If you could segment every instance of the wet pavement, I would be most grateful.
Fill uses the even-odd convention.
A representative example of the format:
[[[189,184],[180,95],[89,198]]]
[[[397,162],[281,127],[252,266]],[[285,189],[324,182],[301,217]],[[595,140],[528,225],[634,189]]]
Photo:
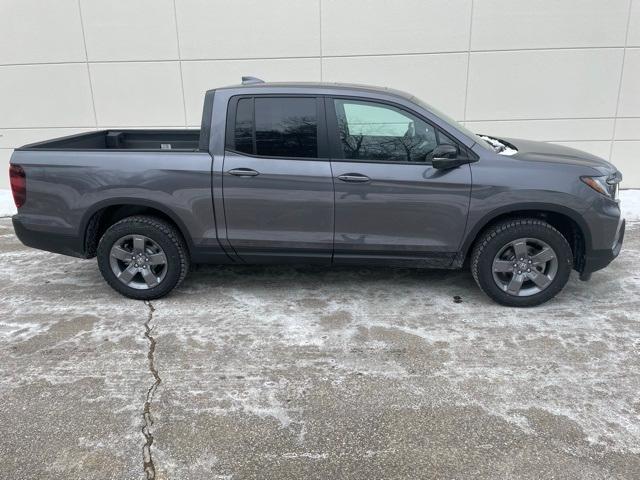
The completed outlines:
[[[501,478],[640,478],[640,224],[630,224],[621,258],[584,284],[574,275],[563,292],[548,304],[532,309],[511,309],[495,305],[478,290],[468,272],[306,267],[199,267],[172,296],[147,304],[119,296],[103,282],[95,263],[25,248],[15,238],[8,218],[0,222],[0,479],[156,479]]]

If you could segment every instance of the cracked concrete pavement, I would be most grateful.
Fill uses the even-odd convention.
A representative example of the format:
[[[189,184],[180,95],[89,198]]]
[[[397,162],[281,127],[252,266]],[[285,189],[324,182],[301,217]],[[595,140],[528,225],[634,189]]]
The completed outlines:
[[[468,272],[300,267],[199,267],[172,296],[147,304],[120,297],[102,281],[95,263],[28,249],[17,242],[8,219],[1,219],[0,234],[0,479],[156,479],[497,478],[640,478],[640,224],[630,224],[621,258],[584,285],[574,276],[560,297],[536,309],[509,309],[495,305],[480,293]]]

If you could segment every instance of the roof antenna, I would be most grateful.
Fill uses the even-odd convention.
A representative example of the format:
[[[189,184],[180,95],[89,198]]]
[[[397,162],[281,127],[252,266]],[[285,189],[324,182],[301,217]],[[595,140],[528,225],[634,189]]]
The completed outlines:
[[[256,84],[265,83],[264,80],[260,79],[256,77],[248,76],[242,76],[242,84],[245,85]]]

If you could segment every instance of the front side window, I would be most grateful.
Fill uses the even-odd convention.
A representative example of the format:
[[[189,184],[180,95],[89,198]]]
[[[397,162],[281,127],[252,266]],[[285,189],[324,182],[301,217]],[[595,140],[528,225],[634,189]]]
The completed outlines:
[[[434,127],[418,118],[398,108],[383,104],[350,100],[335,99],[334,103],[337,116],[339,139],[344,159],[409,162],[427,162],[431,160],[430,154],[438,144],[438,137]]]

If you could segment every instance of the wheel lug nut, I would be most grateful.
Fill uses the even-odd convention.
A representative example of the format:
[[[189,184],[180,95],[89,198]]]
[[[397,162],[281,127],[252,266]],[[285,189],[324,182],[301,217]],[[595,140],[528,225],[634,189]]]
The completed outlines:
[[[522,258],[521,256],[520,261],[524,260],[523,256]]]
[[[522,274],[522,270],[521,272],[519,269],[518,274]]]
[[[528,270],[527,268],[527,272],[531,272],[531,271],[530,267]]]

